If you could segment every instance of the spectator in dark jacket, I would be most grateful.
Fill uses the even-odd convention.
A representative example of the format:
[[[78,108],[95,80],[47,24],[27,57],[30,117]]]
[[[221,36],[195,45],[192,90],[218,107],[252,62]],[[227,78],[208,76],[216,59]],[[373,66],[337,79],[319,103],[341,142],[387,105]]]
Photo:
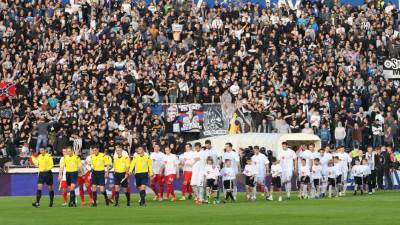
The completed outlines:
[[[67,147],[69,143],[69,139],[65,132],[63,128],[62,127],[56,135],[55,143],[54,144],[53,148],[55,155],[61,155],[62,151],[63,148]]]

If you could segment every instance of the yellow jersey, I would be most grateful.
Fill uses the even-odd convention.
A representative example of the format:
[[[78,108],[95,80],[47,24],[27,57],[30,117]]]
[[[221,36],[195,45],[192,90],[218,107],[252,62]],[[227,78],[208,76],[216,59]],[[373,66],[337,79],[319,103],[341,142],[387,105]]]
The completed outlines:
[[[98,153],[97,155],[93,154],[91,155],[91,159],[92,169],[95,171],[105,171],[105,168],[110,164],[108,156],[107,156],[103,153]]]
[[[119,173],[123,173],[127,172],[130,166],[130,161],[129,157],[125,156],[117,157],[119,156],[115,157],[114,158],[114,172]]]
[[[41,154],[35,159],[37,160],[33,160],[34,164],[39,167],[39,172],[42,172],[51,171],[54,166],[53,158],[50,154],[46,153],[47,154]]]
[[[152,167],[152,161],[148,155],[142,155],[144,156],[136,155],[133,159],[130,166],[130,170],[131,174],[135,169],[135,173],[149,173],[149,174],[151,177],[153,172]]]
[[[64,160],[62,160],[60,167],[64,167],[66,168],[66,172],[78,172],[78,168],[82,165],[81,162],[80,158],[76,155],[71,155],[73,156],[64,156]]]

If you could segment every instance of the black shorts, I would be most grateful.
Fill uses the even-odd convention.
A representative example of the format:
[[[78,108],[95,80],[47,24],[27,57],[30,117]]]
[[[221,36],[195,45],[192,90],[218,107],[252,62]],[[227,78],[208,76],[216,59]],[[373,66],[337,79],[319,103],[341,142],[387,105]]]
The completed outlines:
[[[308,176],[302,176],[300,180],[301,183],[304,184],[310,184],[310,177]]]
[[[72,184],[77,184],[78,176],[78,172],[66,172],[66,181],[68,186],[70,186]]]
[[[363,178],[362,177],[354,176],[354,183],[358,185],[362,185],[363,179],[362,181]]]
[[[340,175],[336,178],[336,182],[337,184],[341,184],[342,182],[342,175]]]
[[[321,180],[319,179],[313,179],[314,188],[315,187],[316,187],[320,186],[321,182]]]
[[[368,184],[369,182],[369,175],[366,176],[362,178],[363,184]]]
[[[105,186],[105,171],[93,171],[91,175],[91,183],[94,185],[101,186]]]
[[[276,188],[281,188],[282,184],[281,183],[281,177],[279,176],[275,177],[272,177],[272,186]]]
[[[234,186],[233,181],[234,180],[226,180],[223,182],[224,188],[224,189],[228,191],[232,191]]]
[[[333,186],[331,187],[336,187],[336,181],[337,177],[336,179],[334,178],[328,178],[328,185]]]
[[[137,173],[135,174],[135,178],[136,186],[138,187],[143,185],[147,185],[148,183],[148,173]]]
[[[245,179],[245,185],[250,187],[254,187],[255,186],[254,177],[250,176],[246,176]]]
[[[213,191],[217,191],[218,189],[218,183],[216,186],[215,181],[217,180],[213,179],[208,179],[207,178],[206,183],[207,188],[211,188]]]
[[[51,171],[46,171],[42,172],[39,172],[38,177],[38,182],[36,183],[40,184],[44,184],[49,185],[47,186],[53,185],[53,176]]]
[[[116,185],[120,186],[124,188],[128,187],[128,178],[126,179],[124,179],[126,173],[114,173],[114,185]]]

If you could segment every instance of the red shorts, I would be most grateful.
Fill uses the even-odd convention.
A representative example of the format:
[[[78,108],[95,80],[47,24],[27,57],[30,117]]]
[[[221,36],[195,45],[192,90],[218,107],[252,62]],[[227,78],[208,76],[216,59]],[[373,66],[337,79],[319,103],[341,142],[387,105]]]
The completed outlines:
[[[170,174],[164,177],[167,179],[165,179],[167,184],[170,183],[172,183],[176,176],[176,174]]]
[[[84,182],[88,184],[91,184],[91,173],[90,172],[86,172],[86,173],[84,177]]]
[[[61,189],[67,189],[68,187],[66,180],[62,180],[60,184]]]
[[[189,183],[190,183],[192,175],[192,171],[184,171],[183,176],[183,181]]]
[[[84,183],[84,177],[80,176],[78,176],[77,183],[79,185],[83,185]]]
[[[156,183],[163,183],[164,181],[164,176],[161,174],[155,174],[152,180],[151,179],[151,183],[155,184]]]
[[[78,176],[78,180],[77,181],[78,185],[90,184],[90,172],[88,172],[83,176]]]

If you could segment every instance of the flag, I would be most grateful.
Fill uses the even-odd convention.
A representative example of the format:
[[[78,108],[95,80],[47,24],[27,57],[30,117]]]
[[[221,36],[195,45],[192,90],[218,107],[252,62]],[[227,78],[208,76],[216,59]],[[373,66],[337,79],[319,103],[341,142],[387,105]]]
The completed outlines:
[[[16,85],[10,82],[6,81],[2,81],[0,84],[0,101],[4,101],[6,99],[10,97],[16,96]]]

